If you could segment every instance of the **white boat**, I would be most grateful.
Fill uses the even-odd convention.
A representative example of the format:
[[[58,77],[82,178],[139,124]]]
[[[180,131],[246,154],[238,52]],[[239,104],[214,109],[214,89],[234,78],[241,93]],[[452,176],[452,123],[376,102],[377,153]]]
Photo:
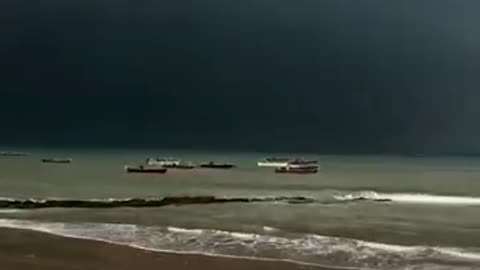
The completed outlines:
[[[179,166],[181,162],[182,161],[172,158],[148,158],[145,163],[151,166],[159,166],[172,167]]]
[[[270,158],[266,158],[260,161],[258,161],[257,165],[260,167],[286,167],[289,163],[291,160],[288,158],[278,158],[272,157]]]

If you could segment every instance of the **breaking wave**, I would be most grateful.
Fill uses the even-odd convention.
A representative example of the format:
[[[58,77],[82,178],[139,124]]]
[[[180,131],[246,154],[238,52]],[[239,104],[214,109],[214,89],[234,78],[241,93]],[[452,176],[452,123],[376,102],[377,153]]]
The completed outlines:
[[[363,191],[361,192],[357,192],[341,195],[334,195],[334,198],[340,201],[356,201],[363,200],[386,201],[396,203],[430,204],[460,205],[480,205],[480,197],[454,196],[434,195],[430,194],[410,193],[379,193],[372,191]]]
[[[480,262],[480,255],[477,251],[454,248],[419,246],[404,246],[362,241],[353,239],[307,234],[280,235],[273,232],[279,230],[271,227],[262,234],[204,229],[193,229],[173,227],[150,227],[127,224],[89,223],[70,223],[38,222],[22,220],[0,219],[0,227],[4,227],[33,230],[70,237],[97,240],[156,251],[162,251],[248,258],[291,261],[300,263],[350,268],[351,269],[390,269],[394,270],[407,269],[478,269]]]
[[[8,198],[0,199],[0,208],[23,209],[50,208],[104,208],[127,207],[159,207],[173,205],[209,204],[234,203],[270,202],[282,202],[295,204],[310,203],[317,201],[313,198],[303,197],[299,196],[257,197],[244,197],[240,198],[228,197],[202,196],[195,196],[193,197],[167,197],[156,199],[144,199],[140,198],[124,199],[102,199],[80,200],[58,199],[43,199],[39,200],[35,199],[28,199],[24,200]]]
[[[480,205],[480,197],[456,196],[439,195],[416,193],[384,193],[372,191],[346,192],[330,191],[321,193],[318,197],[296,196],[269,196],[235,197],[197,196],[186,196],[155,198],[99,199],[76,200],[48,198],[50,199],[26,199],[0,198],[0,212],[9,209],[67,208],[106,208],[129,207],[154,207],[208,204],[245,203],[276,203],[299,204],[317,204],[324,205],[367,202],[386,203],[434,204],[441,205]]]
[[[24,210],[16,209],[0,209],[0,214],[5,214],[18,213],[23,211]]]

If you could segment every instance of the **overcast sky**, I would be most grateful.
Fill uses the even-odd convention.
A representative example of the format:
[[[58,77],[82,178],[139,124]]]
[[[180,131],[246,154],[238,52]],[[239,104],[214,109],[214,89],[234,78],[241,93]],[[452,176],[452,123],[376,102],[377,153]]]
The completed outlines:
[[[480,2],[475,0],[405,0],[401,1],[369,0],[210,0],[128,1],[124,0],[24,1],[9,0],[0,2],[0,145],[133,146],[227,148],[254,150],[292,150],[330,153],[479,151],[480,43]]]

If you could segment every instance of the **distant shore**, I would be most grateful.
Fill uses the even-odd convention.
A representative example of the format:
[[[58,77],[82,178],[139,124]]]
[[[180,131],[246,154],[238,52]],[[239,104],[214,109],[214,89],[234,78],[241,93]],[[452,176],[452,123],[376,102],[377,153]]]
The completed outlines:
[[[190,255],[147,251],[98,241],[68,238],[34,231],[15,229],[0,228],[0,269],[19,270],[78,270],[82,269],[115,270],[130,270],[134,269],[149,270],[167,269],[184,270],[202,269],[209,270],[222,270],[226,269],[233,270],[255,269],[270,270],[334,270],[327,268],[296,264],[297,263],[242,259],[197,255]]]

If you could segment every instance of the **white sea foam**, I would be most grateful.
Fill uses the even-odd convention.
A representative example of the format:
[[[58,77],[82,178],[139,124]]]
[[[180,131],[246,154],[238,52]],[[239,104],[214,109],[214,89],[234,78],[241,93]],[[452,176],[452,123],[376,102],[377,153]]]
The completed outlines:
[[[254,239],[258,237],[258,235],[254,234],[243,233],[237,232],[223,232],[221,233],[225,233],[235,238],[244,239]]]
[[[273,232],[278,231],[278,229],[273,227],[265,226],[263,226],[263,231],[268,232]]]
[[[404,269],[405,263],[420,263],[420,260],[450,260],[480,263],[480,253],[470,251],[457,248],[417,246],[406,246],[377,243],[351,239],[318,235],[304,235],[293,238],[265,235],[204,229],[188,229],[176,227],[145,227],[129,224],[89,223],[77,224],[53,222],[36,222],[24,220],[0,219],[0,227],[27,229],[70,237],[103,241],[111,243],[120,244],[148,250],[236,257],[289,261],[307,264],[322,265],[333,260],[339,256],[348,256],[349,260],[342,263],[342,267],[349,267],[353,269],[373,269],[381,265],[390,264],[387,269]]]
[[[434,250],[442,254],[443,254],[454,257],[458,257],[467,259],[472,260],[479,260],[480,262],[480,253],[471,252],[463,250],[456,248],[435,248]]]
[[[201,234],[206,230],[198,229],[189,229],[174,227],[169,227],[166,229],[170,232],[177,233],[196,234]]]
[[[480,205],[480,197],[456,196],[449,196],[428,194],[414,193],[379,193],[372,191],[364,191],[362,192],[358,192],[342,195],[336,195],[333,197],[337,200],[345,201],[354,200],[364,199],[369,200],[387,200],[392,202],[403,203],[428,204],[436,204],[459,205]]]
[[[0,213],[7,213],[5,214],[12,213],[18,213],[23,211],[25,210],[15,209],[0,209]]]

